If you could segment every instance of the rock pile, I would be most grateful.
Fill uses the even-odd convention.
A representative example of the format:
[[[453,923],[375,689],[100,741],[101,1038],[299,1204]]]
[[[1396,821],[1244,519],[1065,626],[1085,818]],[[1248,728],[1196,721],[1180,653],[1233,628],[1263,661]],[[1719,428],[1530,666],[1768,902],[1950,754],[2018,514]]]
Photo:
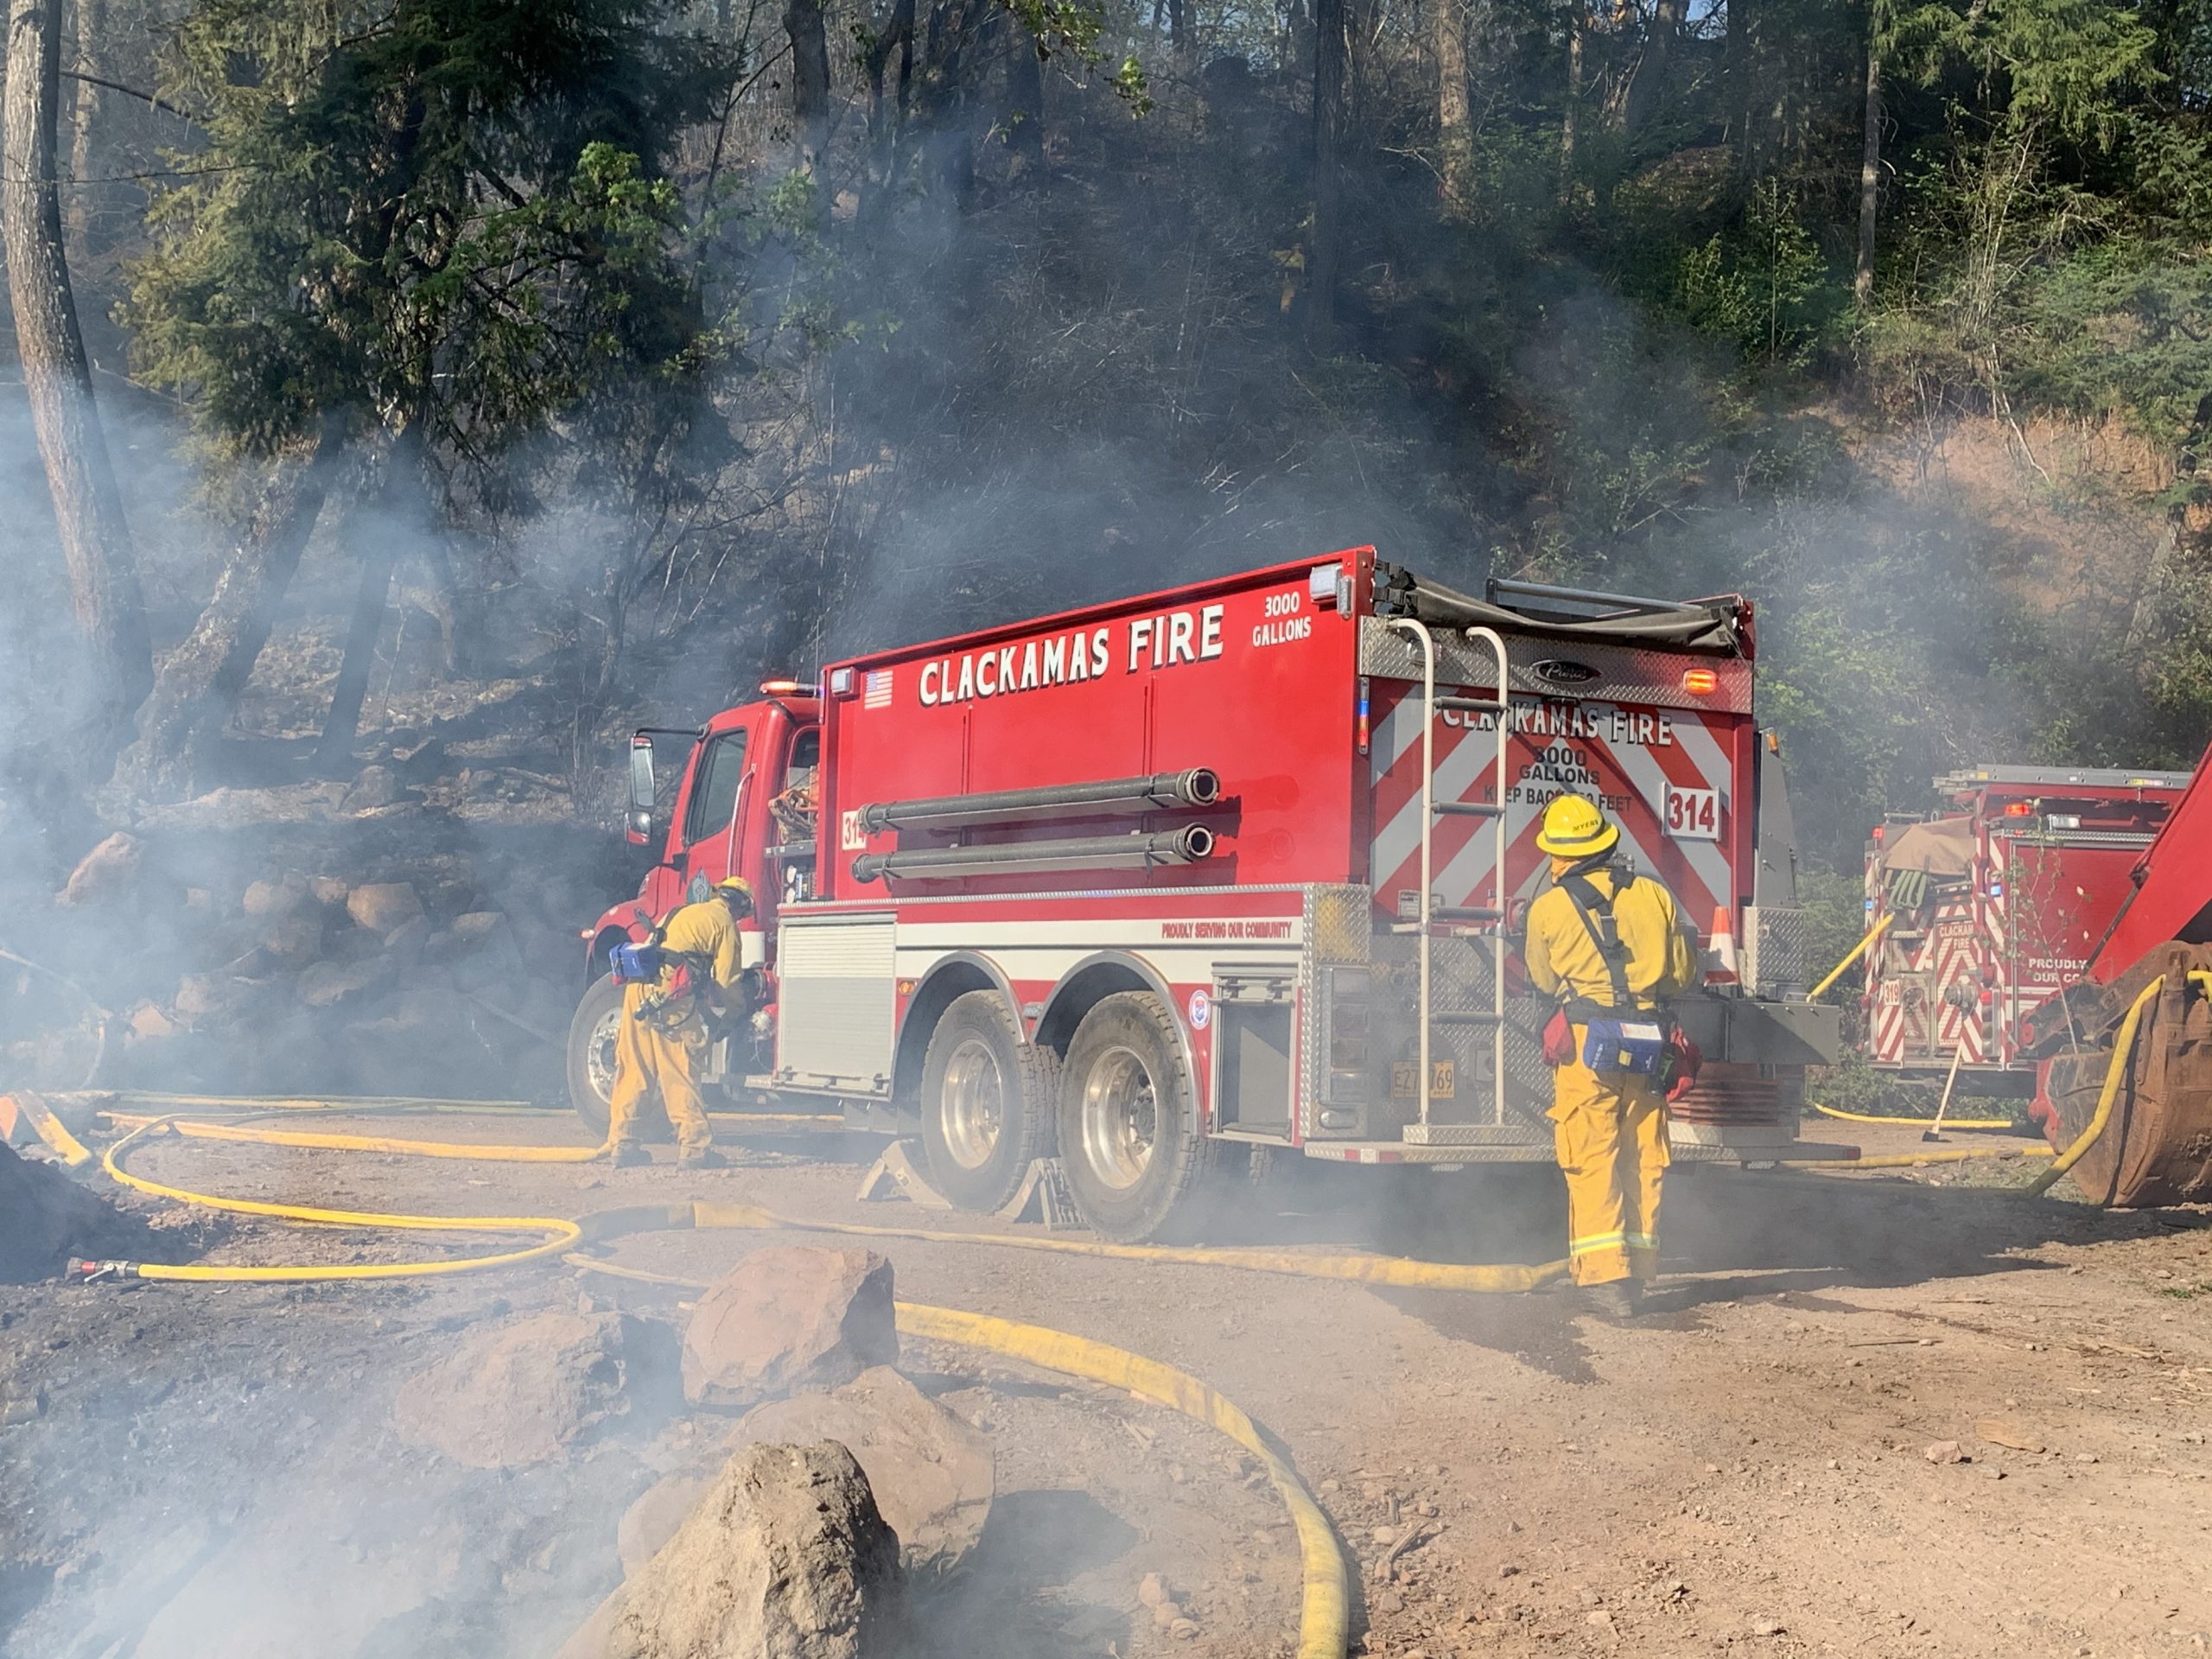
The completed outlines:
[[[518,863],[503,883],[489,880],[480,861],[459,855],[359,858],[349,868],[278,865],[231,871],[222,860],[163,855],[127,832],[117,832],[89,852],[55,898],[64,969],[115,1013],[97,1079],[99,1084],[237,1090],[499,1096],[558,1091],[561,1041],[579,988],[582,961],[575,927],[597,912],[600,893],[556,892]],[[21,1042],[0,1052],[22,1074],[36,1056]],[[48,1017],[76,1021],[83,1007],[67,1002]],[[82,1086],[81,1074],[45,1078],[52,1086]]]

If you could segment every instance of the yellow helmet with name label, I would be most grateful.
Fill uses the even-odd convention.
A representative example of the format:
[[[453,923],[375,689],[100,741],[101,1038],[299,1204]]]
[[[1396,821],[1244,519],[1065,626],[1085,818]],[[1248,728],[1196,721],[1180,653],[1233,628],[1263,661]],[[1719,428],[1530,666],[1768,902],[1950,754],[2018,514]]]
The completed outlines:
[[[1611,849],[1619,839],[1619,830],[1592,801],[1572,793],[1558,796],[1547,806],[1536,843],[1541,851],[1556,856],[1576,859],[1591,856]]]

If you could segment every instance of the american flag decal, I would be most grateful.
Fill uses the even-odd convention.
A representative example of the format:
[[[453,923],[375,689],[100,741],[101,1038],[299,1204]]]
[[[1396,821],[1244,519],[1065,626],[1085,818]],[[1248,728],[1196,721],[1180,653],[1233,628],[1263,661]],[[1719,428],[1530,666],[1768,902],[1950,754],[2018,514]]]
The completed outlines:
[[[892,702],[893,685],[893,670],[869,671],[865,677],[862,706],[869,709],[887,708]]]

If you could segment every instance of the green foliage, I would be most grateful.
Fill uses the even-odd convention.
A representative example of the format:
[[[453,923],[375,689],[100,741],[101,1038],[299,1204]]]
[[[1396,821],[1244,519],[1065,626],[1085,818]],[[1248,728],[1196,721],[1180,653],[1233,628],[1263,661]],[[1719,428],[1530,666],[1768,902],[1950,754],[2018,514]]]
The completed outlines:
[[[685,359],[702,332],[696,287],[683,261],[682,212],[671,186],[649,171],[683,121],[696,118],[733,66],[712,48],[681,64],[650,0],[404,0],[334,21],[322,1],[208,0],[180,26],[170,69],[170,95],[203,107],[209,143],[188,181],[156,199],[153,251],[136,264],[124,315],[141,377],[183,393],[215,443],[244,454],[276,453],[335,416],[357,426],[410,431],[460,456],[488,457],[625,372],[662,377]]]
[[[1803,367],[1824,325],[1837,309],[1838,296],[1829,281],[1816,243],[1777,180],[1759,182],[1740,225],[1684,253],[1676,270],[1674,298],[1691,325],[1736,344],[1748,360],[1770,369]]]
[[[1107,10],[1095,0],[1002,0],[1007,10],[1032,38],[1034,51],[1041,60],[1063,54],[1086,72],[1104,69],[1111,60],[1103,44],[1108,25]],[[1154,108],[1142,65],[1135,54],[1127,54],[1104,78],[1106,86],[1139,117]]]

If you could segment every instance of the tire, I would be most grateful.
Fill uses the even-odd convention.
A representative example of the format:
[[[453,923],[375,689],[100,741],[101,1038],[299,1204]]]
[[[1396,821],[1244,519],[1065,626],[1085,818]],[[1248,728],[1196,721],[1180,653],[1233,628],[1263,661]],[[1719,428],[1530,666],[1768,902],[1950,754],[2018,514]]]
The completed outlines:
[[[982,1213],[997,1210],[1013,1198],[1034,1159],[1051,1156],[1058,1061],[1050,1050],[1023,1042],[1002,997],[992,989],[960,995],[945,1008],[925,1052],[921,1079],[920,1117],[930,1180],[940,1193],[963,1209]]]
[[[607,1133],[610,1114],[610,1092],[613,1077],[615,1034],[622,1016],[623,994],[609,976],[601,976],[587,989],[572,1020],[567,1039],[567,1080],[570,1103],[577,1116],[592,1133],[603,1138]]]
[[[1141,1243],[1156,1237],[1182,1220],[1211,1172],[1217,1147],[1198,1132],[1195,1102],[1173,1014],[1154,993],[1135,990],[1105,996],[1084,1016],[1070,1044],[1062,1071],[1058,1127],[1063,1168],[1077,1205],[1087,1223],[1102,1236],[1116,1243]]]

